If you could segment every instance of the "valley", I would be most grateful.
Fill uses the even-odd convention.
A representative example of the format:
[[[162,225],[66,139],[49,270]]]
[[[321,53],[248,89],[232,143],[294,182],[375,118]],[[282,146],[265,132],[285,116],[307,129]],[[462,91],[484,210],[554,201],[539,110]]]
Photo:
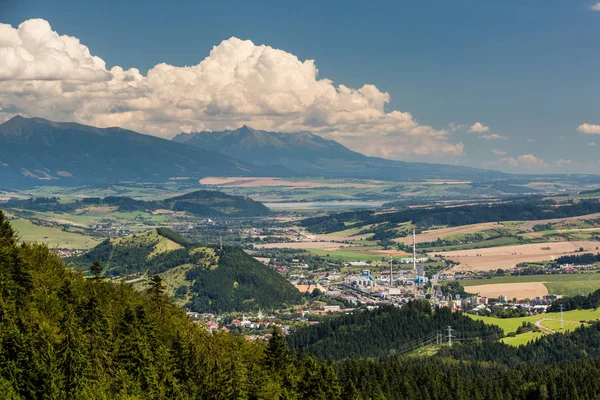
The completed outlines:
[[[557,334],[579,335],[579,329],[593,330],[596,326],[600,278],[600,182],[595,176],[575,176],[567,181],[553,176],[518,177],[501,174],[481,178],[479,170],[455,168],[440,174],[439,166],[394,162],[368,158],[315,135],[299,135],[296,142],[286,142],[291,137],[244,128],[236,131],[188,137],[240,141],[240,148],[213,143],[203,148],[196,142],[163,147],[160,151],[175,151],[184,160],[198,150],[225,161],[224,168],[179,165],[186,176],[146,168],[144,179],[125,179],[111,184],[85,174],[85,186],[67,174],[54,175],[48,166],[26,176],[36,180],[13,185],[10,176],[0,194],[0,205],[21,243],[43,243],[68,265],[69,270],[89,280],[128,287],[144,296],[157,289],[172,304],[185,310],[189,320],[210,334],[231,332],[250,341],[268,341],[281,330],[293,352],[301,348],[320,359],[339,360],[343,358],[393,354],[399,357],[469,357],[470,343],[507,346],[505,350],[544,347]],[[13,144],[21,135],[28,144],[40,129],[48,137],[65,138],[77,133],[92,141],[115,135],[118,131],[39,120],[14,119],[0,128]],[[445,346],[444,328],[455,329],[452,339],[460,345],[456,351]],[[389,171],[416,171],[411,180],[394,180]],[[556,307],[562,301],[567,307],[560,324]],[[397,340],[389,341],[381,331],[397,331]],[[142,140],[135,132],[124,132],[129,139]],[[229,161],[244,172],[231,173]]]
[[[600,0],[540,2],[442,1],[213,2],[35,1],[0,0],[0,400],[600,400],[600,121],[596,107]]]

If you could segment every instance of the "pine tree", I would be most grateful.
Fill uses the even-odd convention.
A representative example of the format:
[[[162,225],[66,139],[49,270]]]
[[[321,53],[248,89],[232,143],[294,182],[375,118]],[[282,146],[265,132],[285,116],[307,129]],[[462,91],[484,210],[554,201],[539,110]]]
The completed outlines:
[[[92,264],[90,268],[90,272],[92,273],[93,277],[93,279],[97,280],[101,280],[103,276],[103,267],[99,261],[95,260]]]
[[[73,305],[68,305],[60,327],[62,338],[59,347],[60,360],[59,361],[59,369],[62,373],[63,381],[63,389],[68,398],[77,398],[81,389],[87,381],[88,373],[88,363],[82,347],[82,336],[80,327],[78,325]]]

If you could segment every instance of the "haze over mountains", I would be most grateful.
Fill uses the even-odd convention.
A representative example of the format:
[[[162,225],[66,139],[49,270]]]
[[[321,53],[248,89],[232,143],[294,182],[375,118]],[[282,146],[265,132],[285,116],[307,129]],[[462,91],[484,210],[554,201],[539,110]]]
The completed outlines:
[[[487,179],[506,175],[502,173],[466,167],[435,164],[402,162],[371,157],[355,152],[332,140],[327,140],[308,132],[292,133],[279,133],[256,130],[246,126],[236,130],[187,134],[179,134],[172,141],[119,128],[98,128],[75,123],[59,123],[39,118],[25,118],[17,116],[0,125],[0,181],[4,187],[22,187],[49,183],[67,185],[138,181],[163,182],[171,178],[183,177],[197,179],[208,176],[303,176],[392,180],[453,179]]]
[[[253,129],[246,125],[238,129],[215,132],[200,132],[188,134],[182,133],[174,137],[173,141],[190,144],[204,149],[218,152],[234,158],[260,166],[265,166],[274,171],[281,167],[293,171],[293,175],[304,176],[348,177],[359,178],[403,181],[410,180],[435,179],[475,179],[500,177],[506,174],[467,167],[425,163],[403,162],[367,156],[349,149],[336,141],[325,139],[309,132],[287,133],[270,132]]]

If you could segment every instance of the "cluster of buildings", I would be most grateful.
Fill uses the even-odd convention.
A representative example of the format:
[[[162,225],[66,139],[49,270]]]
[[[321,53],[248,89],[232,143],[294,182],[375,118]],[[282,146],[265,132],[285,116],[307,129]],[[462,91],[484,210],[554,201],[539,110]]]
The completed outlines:
[[[122,237],[127,236],[133,233],[128,226],[124,225],[114,226],[110,223],[106,224],[97,224],[92,226],[92,231],[102,233],[109,237]]]
[[[78,250],[58,249],[53,249],[53,252],[57,255],[62,258],[74,257],[75,256],[81,255],[84,251],[82,250]]]
[[[268,340],[271,335],[270,330],[277,326],[285,333],[290,331],[291,326],[274,322],[275,316],[264,316],[260,311],[255,318],[249,318],[244,315],[230,320],[218,315],[208,313],[186,312],[187,316],[197,323],[202,325],[208,332],[213,333],[219,331],[230,332],[228,331],[237,330],[247,333],[246,338],[250,340],[254,340],[259,339],[264,340]]]
[[[455,311],[476,312],[484,311],[491,312],[491,307],[500,306],[506,309],[516,309],[533,315],[545,312],[550,304],[563,296],[551,294],[529,300],[514,301],[503,294],[497,297],[491,298],[483,296],[471,296],[461,297],[458,293],[452,298],[448,298],[438,301],[437,304],[442,307],[448,307]]]

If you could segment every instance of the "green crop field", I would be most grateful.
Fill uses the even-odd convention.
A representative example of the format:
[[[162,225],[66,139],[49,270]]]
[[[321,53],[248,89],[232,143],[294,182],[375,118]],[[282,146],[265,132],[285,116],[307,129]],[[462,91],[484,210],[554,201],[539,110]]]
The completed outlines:
[[[350,250],[342,249],[338,250],[314,249],[306,249],[312,254],[317,255],[323,257],[327,257],[333,260],[337,260],[346,262],[367,261],[380,261],[384,258],[387,259],[387,256],[384,254],[371,254],[365,253],[369,250],[363,250],[362,252],[359,250]]]
[[[549,293],[559,294],[565,296],[586,295],[592,293],[600,288],[600,280],[587,280],[585,281],[578,281],[556,282],[549,282],[544,284],[547,288]]]
[[[21,219],[16,219],[10,221],[12,227],[18,234],[22,241],[29,242],[35,242],[44,243],[51,247],[71,249],[87,249],[93,247],[101,241],[101,239],[75,233],[62,231],[61,228],[34,225],[29,221]]]
[[[518,327],[519,327],[525,322],[529,322],[534,323],[544,317],[539,315],[534,316],[530,316],[517,318],[501,318],[480,316],[465,314],[473,319],[480,320],[489,325],[495,325],[500,327],[504,332],[506,334],[517,331]]]
[[[527,332],[522,334],[511,337],[506,337],[501,339],[502,342],[508,345],[515,346],[519,346],[524,345],[532,341],[534,341],[538,338],[545,335],[541,332]]]

